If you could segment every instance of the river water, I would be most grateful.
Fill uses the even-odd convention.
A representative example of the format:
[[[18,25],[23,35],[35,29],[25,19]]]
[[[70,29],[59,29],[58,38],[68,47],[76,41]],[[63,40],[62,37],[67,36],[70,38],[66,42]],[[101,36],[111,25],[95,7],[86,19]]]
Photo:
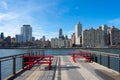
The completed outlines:
[[[22,54],[32,51],[37,52],[35,51],[40,49],[0,49],[0,57],[8,56],[18,54]],[[45,49],[45,53],[48,54],[67,54],[69,52],[80,51],[80,49]],[[120,49],[106,49],[102,48],[104,49],[84,49],[87,50],[93,51],[104,52],[116,54],[120,54]]]

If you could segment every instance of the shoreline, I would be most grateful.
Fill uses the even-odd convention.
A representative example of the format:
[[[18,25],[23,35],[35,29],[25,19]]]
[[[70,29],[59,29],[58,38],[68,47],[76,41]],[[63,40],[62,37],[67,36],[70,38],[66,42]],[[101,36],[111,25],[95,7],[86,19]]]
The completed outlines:
[[[78,47],[66,48],[46,48],[34,47],[35,48],[29,47],[0,47],[0,49],[87,49],[85,50],[90,49],[120,49],[120,48],[86,48]]]

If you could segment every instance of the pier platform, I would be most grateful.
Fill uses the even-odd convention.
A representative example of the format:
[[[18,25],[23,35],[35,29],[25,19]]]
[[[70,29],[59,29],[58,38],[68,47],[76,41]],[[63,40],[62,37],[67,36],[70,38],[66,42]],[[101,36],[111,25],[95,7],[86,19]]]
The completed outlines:
[[[98,64],[94,62],[88,63],[87,61],[86,63],[84,59],[77,59],[77,63],[74,63],[71,58],[71,56],[55,56],[53,60],[52,68],[53,69],[49,70],[47,65],[43,64],[45,65],[34,65],[33,69],[27,70],[24,72],[20,74],[16,77],[15,76],[14,80],[120,80],[120,73],[118,73],[118,72],[103,66]]]

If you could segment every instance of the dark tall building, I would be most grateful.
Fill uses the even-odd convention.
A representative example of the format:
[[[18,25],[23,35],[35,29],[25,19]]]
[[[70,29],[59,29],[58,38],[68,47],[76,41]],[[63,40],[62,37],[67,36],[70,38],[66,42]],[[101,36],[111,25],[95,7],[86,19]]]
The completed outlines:
[[[59,38],[62,38],[62,29],[60,27],[59,32]]]
[[[11,36],[7,36],[9,37],[6,37],[5,42],[6,40],[7,45],[10,46],[12,42],[11,41]]]
[[[4,39],[4,33],[2,31],[0,38],[1,36],[1,39]]]
[[[59,36],[62,35],[62,29],[60,27],[59,32]]]
[[[74,47],[75,44],[75,40],[76,42],[75,37],[75,33],[73,33],[71,37],[72,44]]]
[[[59,32],[59,39],[64,39],[64,37],[62,33],[62,29],[60,27]]]

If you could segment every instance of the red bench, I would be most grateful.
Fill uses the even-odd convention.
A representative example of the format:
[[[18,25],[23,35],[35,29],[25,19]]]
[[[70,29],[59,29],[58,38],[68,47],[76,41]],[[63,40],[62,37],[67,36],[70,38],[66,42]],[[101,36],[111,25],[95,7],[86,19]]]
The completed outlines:
[[[24,59],[29,59],[23,63],[26,64],[26,69],[28,69],[28,70],[32,68],[34,64],[48,64],[49,70],[51,69],[52,60],[53,56],[23,56]]]
[[[85,58],[86,60],[86,62],[91,62],[92,61],[92,57],[90,52],[72,52],[67,54],[73,55],[72,56],[73,63],[74,61],[76,64],[76,58]]]

